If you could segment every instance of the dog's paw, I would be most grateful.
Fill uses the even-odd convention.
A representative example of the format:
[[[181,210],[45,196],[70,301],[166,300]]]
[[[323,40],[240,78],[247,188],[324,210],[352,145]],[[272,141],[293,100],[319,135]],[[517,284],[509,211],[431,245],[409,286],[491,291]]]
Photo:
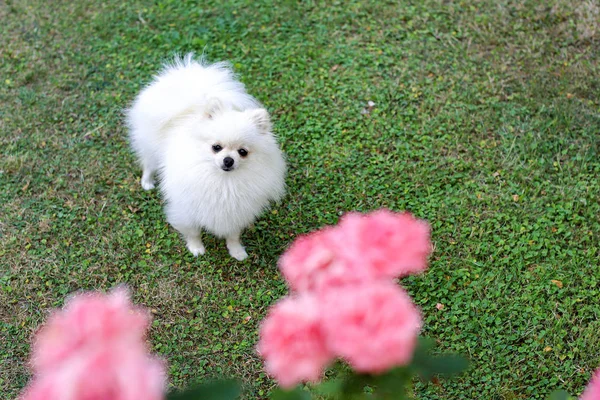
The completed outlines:
[[[142,179],[141,181],[141,185],[144,190],[151,190],[155,188],[155,184],[153,180],[151,178],[149,179]]]
[[[244,248],[240,245],[241,246],[229,247],[228,249],[229,253],[231,256],[239,261],[242,261],[248,257],[248,255]]]
[[[202,243],[194,242],[188,242],[187,245],[188,250],[196,257],[200,255],[204,255],[206,250],[205,249],[204,245]]]

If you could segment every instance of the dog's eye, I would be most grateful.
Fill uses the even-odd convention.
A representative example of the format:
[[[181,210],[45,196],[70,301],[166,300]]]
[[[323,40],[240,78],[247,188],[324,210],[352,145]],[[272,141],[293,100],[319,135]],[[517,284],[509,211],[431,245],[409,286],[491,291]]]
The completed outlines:
[[[212,146],[213,151],[216,153],[220,152],[222,150],[222,146],[217,144]]]
[[[242,148],[243,149],[239,149],[238,152],[240,156],[245,157],[248,155],[248,151]]]

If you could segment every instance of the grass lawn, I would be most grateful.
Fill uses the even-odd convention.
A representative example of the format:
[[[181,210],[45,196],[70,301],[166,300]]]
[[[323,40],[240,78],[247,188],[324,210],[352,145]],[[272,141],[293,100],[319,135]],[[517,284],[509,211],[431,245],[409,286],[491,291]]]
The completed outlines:
[[[428,273],[402,281],[424,312],[425,335],[435,338],[443,350],[463,353],[473,361],[471,370],[457,380],[416,386],[419,399],[544,399],[556,387],[579,394],[600,362],[600,157],[600,4],[592,0],[493,0],[311,1],[223,0],[83,1],[5,0],[0,7],[0,398],[13,399],[28,380],[27,360],[31,335],[53,307],[61,306],[67,294],[80,289],[108,289],[122,282],[132,286],[135,301],[152,309],[155,317],[150,337],[154,350],[168,360],[171,383],[178,387],[207,376],[233,374],[245,380],[250,398],[264,398],[273,385],[255,354],[257,325],[270,305],[287,292],[276,266],[277,258],[295,236],[336,221],[344,211],[383,208],[408,210],[432,223],[435,250]],[[211,61],[230,60],[251,93],[261,100],[272,114],[275,128],[289,159],[289,195],[243,235],[250,257],[241,263],[229,258],[223,241],[206,237],[207,256],[194,259],[163,217],[159,193],[143,191],[138,182],[140,172],[128,147],[122,111],[172,53],[204,52]]]

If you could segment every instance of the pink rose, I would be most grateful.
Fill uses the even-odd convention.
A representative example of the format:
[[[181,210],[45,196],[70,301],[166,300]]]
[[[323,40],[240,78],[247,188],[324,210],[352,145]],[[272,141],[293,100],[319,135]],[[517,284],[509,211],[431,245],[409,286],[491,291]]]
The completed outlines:
[[[148,313],[132,305],[127,290],[123,288],[118,288],[107,295],[96,293],[86,293],[77,295],[68,300],[63,309],[53,313],[47,322],[37,334],[33,346],[32,364],[35,371],[56,367],[63,361],[87,347],[102,346],[117,341],[138,344],[143,342],[145,333],[149,323]]]
[[[37,374],[19,400],[136,400],[140,399],[149,400],[164,400],[165,378],[164,365],[156,359],[149,357],[143,349],[121,344],[123,345],[94,349],[88,349],[73,356],[58,368],[54,368]]]
[[[260,328],[260,339],[258,345],[258,352],[264,358],[266,371],[275,378],[282,387],[289,388],[303,381],[316,381],[321,377],[323,370],[332,359],[333,355],[326,346],[320,323],[320,314],[319,305],[314,297],[310,295],[301,295],[303,296],[285,298],[271,308]]]
[[[367,282],[363,285],[332,288],[320,294],[322,307],[322,325],[329,348],[337,355],[345,359],[356,371],[368,373],[381,373],[393,367],[406,365],[411,361],[421,326],[421,316],[410,297],[401,287],[390,281]]]
[[[165,384],[165,373],[163,363],[149,354],[144,338],[149,321],[148,314],[142,310],[133,306],[125,289],[118,289],[106,295],[96,293],[78,295],[71,298],[63,310],[56,311],[38,333],[33,346],[32,362],[34,377],[21,396],[21,400],[133,400],[137,399],[160,400],[164,398]]]
[[[342,260],[339,254],[341,250],[337,247],[339,242],[337,238],[338,232],[335,228],[329,227],[298,238],[282,256],[279,261],[279,267],[292,290],[300,292],[307,291],[317,291],[330,286],[337,286],[352,283],[357,283],[367,276],[367,270],[363,268],[351,270],[352,265]]]
[[[390,279],[424,271],[427,267],[427,258],[431,251],[429,225],[424,221],[418,220],[408,213],[400,214],[385,210],[381,210],[368,214],[350,213],[343,217],[339,225],[323,229],[297,239],[280,259],[279,267],[293,291],[320,291],[330,287],[361,283],[369,280]]]
[[[430,228],[427,222],[414,218],[410,213],[395,213],[388,210],[380,210],[369,214],[349,213],[342,218],[337,228],[340,232],[339,255],[345,262],[354,265],[354,270],[361,267],[368,268],[372,277],[377,278],[394,278],[422,272],[427,268],[427,260],[432,248],[430,240]]]
[[[589,384],[582,395],[580,400],[600,400],[600,368],[594,374]]]

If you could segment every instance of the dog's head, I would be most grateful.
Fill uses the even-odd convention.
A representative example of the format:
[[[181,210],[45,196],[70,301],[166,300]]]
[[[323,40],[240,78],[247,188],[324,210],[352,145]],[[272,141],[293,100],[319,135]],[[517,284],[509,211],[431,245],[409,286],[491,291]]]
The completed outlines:
[[[219,100],[210,100],[204,115],[205,129],[203,133],[207,153],[211,154],[217,167],[224,172],[231,172],[244,167],[245,163],[249,163],[263,152],[265,144],[273,141],[269,113],[264,109],[255,109],[240,111],[225,109]]]

